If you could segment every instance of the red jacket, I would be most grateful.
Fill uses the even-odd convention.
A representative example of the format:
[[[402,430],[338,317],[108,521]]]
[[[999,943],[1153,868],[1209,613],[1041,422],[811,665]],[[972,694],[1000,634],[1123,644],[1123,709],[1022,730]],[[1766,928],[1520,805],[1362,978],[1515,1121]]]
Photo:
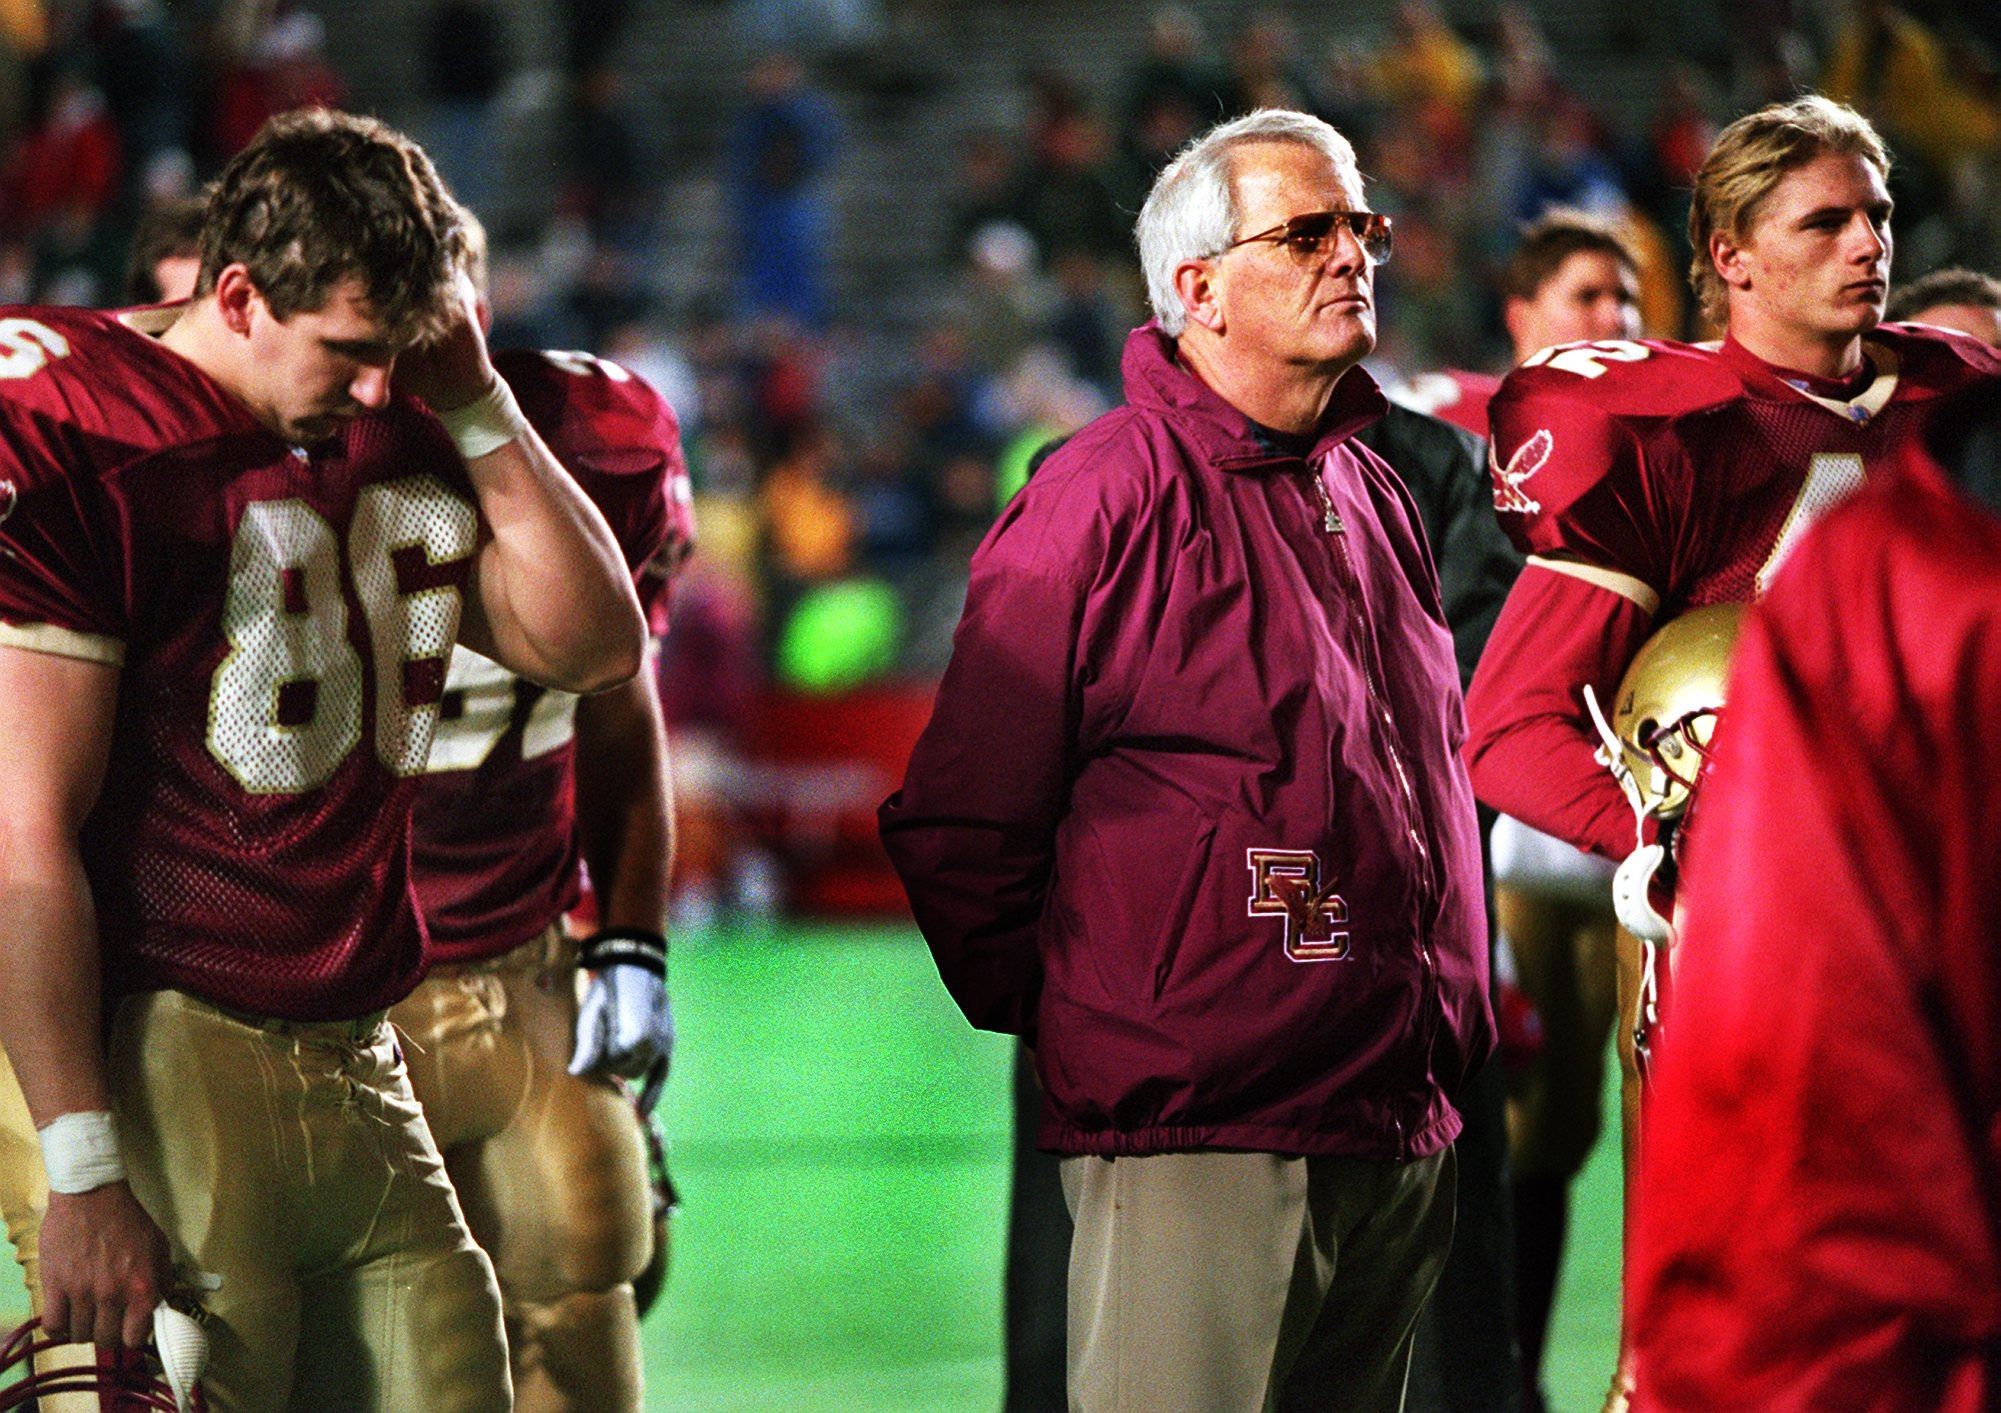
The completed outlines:
[[[2001,788],[2001,520],[1973,508],[1924,467],[1887,470],[1811,532],[1749,619],[1737,649],[1717,753],[1691,824],[1673,997],[1647,1102],[1626,1315],[1639,1362],[1637,1409],[1968,1413],[2001,1405]]]
[[[1417,516],[1398,477],[1350,436],[1381,413],[1382,397],[1359,369],[1341,383],[1310,461],[1320,472],[1337,530],[1305,459],[1270,449],[1247,419],[1176,363],[1171,342],[1150,325],[1131,336],[1123,362],[1128,403],[1077,435],[1037,473],[977,551],[953,659],[902,788],[881,810],[882,833],[948,988],[976,1026],[1024,1034],[1036,1047],[1046,1096],[1040,1146],[1061,1153],[1136,1153],[1212,1147],[1409,1159],[1443,1149],[1460,1127],[1447,1096],[1490,1044],[1479,848],[1471,793],[1456,753],[1465,732],[1456,670]]]

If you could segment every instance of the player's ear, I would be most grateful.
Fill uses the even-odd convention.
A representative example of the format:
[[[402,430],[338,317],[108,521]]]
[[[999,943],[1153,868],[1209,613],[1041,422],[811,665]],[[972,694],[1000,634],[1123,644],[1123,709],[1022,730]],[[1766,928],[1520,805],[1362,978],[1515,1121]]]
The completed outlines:
[[[260,297],[245,265],[235,262],[223,267],[216,277],[214,294],[219,312],[224,322],[235,334],[247,335],[250,325],[251,303]]]
[[[1529,302],[1511,295],[1504,302],[1502,314],[1505,329],[1513,349],[1522,349],[1529,316]]]
[[[1725,233],[1717,231],[1710,234],[1708,242],[1708,253],[1712,264],[1726,285],[1736,289],[1749,288],[1750,278],[1744,251]]]
[[[1214,266],[1207,260],[1193,259],[1181,262],[1174,271],[1174,287],[1182,302],[1188,320],[1219,335],[1227,331],[1221,305],[1219,284]]]

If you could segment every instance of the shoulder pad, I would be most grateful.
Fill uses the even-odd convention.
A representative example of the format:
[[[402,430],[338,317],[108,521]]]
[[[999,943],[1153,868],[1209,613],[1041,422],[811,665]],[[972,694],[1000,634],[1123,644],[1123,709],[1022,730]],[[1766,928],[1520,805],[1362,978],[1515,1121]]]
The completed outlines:
[[[1745,391],[1742,377],[1709,349],[1667,340],[1605,340],[1557,345],[1532,355],[1504,379],[1495,405],[1548,398],[1586,401],[1607,416],[1663,419],[1708,410],[1739,398]]]
[[[494,365],[511,386],[525,414],[561,460],[575,472],[577,459],[588,462],[594,470],[615,474],[621,469],[658,469],[663,456],[678,460],[679,423],[667,401],[646,381],[616,363],[585,352],[510,349],[493,354]]]
[[[1949,393],[1991,377],[2001,376],[2001,354],[1979,339],[1960,332],[1924,324],[1898,323],[1882,325],[1865,336],[1865,341],[1879,343],[1898,355],[1900,380],[1912,385],[1912,390],[1936,394]]]
[[[6,391],[5,410],[69,425],[106,443],[135,450],[189,444],[244,426],[247,413],[184,359],[155,347],[142,320],[111,312],[58,307],[0,307],[0,390]],[[142,316],[156,311],[126,311]]]

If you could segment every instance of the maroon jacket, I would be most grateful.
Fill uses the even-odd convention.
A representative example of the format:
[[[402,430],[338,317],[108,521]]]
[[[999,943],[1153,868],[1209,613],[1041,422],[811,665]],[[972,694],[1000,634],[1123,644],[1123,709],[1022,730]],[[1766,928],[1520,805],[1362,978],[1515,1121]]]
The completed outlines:
[[[1303,459],[1269,449],[1247,419],[1175,362],[1172,342],[1150,325],[1130,337],[1123,362],[1128,403],[1077,435],[1037,473],[977,551],[954,655],[902,789],[881,808],[882,833],[949,990],[976,1026],[1021,1034],[1036,1046],[1046,1098],[1039,1145],[1060,1153],[1144,1153],[1200,1147],[1412,1159],[1443,1149],[1460,1128],[1448,1095],[1489,1044],[1481,870],[1472,796],[1457,754],[1465,731],[1457,674],[1417,516],[1397,476],[1349,437],[1381,413],[1383,398],[1359,369],[1341,383],[1310,462],[1321,471],[1332,514]]]

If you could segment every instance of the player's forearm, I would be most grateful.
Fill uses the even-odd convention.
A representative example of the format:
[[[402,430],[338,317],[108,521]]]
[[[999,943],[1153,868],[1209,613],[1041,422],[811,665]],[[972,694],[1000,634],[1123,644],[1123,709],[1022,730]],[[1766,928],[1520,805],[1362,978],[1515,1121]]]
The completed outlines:
[[[600,923],[606,927],[661,931],[665,924],[674,846],[668,749],[660,707],[648,673],[630,682],[579,703],[577,720],[577,816],[581,849],[597,895]]]
[[[94,911],[89,887],[73,845],[0,825],[0,916],[6,919],[5,958],[8,980],[0,990],[0,1040],[16,1072],[35,1123],[43,1127],[62,1114],[109,1110],[109,1090],[100,1043],[100,970]]]
[[[520,435],[467,462],[479,507],[493,538],[481,550],[477,573],[478,608],[496,660],[521,675],[548,686],[587,694],[630,680],[641,666],[645,643],[645,622],[625,564],[605,519],[531,429],[523,427]]]
[[[1486,805],[1580,848],[1622,860],[1636,843],[1633,811],[1609,771],[1596,759],[1597,741],[1583,703],[1583,686],[1592,684],[1601,702],[1608,705],[1624,668],[1645,638],[1651,619],[1633,603],[1604,589],[1534,566],[1522,574],[1501,613],[1467,694],[1468,735],[1464,755],[1476,796]]]

